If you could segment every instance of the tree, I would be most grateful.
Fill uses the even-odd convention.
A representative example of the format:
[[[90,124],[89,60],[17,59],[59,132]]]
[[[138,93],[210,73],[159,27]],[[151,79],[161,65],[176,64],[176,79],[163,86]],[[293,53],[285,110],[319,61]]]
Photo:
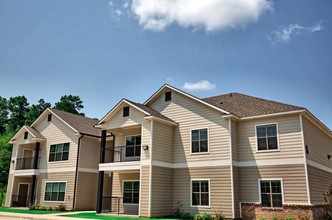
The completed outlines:
[[[28,125],[32,124],[46,109],[51,107],[51,104],[47,102],[46,103],[44,99],[40,99],[38,102],[38,104],[34,104],[30,107],[29,108],[25,116],[26,117],[25,124]]]
[[[29,102],[28,104],[27,100],[25,96],[18,96],[14,97],[11,97],[8,102],[8,108],[10,112],[10,117],[8,122],[7,131],[10,132],[16,133],[25,123],[26,116],[25,116],[28,110]]]
[[[8,122],[8,106],[6,98],[4,98],[0,96],[0,135],[4,133]]]
[[[74,114],[85,115],[84,113],[80,113],[79,111],[84,108],[83,103],[83,101],[81,101],[79,96],[67,95],[61,97],[59,102],[55,103],[55,104],[54,108],[60,110],[72,113]]]
[[[11,157],[12,149],[12,144],[10,144],[8,143],[13,136],[12,132],[8,134],[0,136],[0,159],[1,157],[0,164],[0,173],[1,171],[0,178],[0,188],[2,188],[7,185],[8,174],[10,166]]]

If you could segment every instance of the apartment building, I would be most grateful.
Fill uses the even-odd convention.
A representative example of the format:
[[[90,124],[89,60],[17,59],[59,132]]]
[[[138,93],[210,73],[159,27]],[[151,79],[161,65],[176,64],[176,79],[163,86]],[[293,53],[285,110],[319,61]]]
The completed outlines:
[[[326,212],[322,204],[324,203],[323,194],[332,182],[332,132],[305,108],[263,99],[237,93],[233,93],[202,99],[195,97],[176,88],[166,84],[157,91],[143,104],[123,99],[101,119],[95,127],[101,129],[101,136],[97,208],[97,212],[109,211],[146,217],[154,217],[171,215],[177,202],[183,205],[184,211],[192,214],[207,212],[213,214],[220,211],[228,218],[258,219],[262,217],[297,218],[298,213],[311,215],[313,219],[322,219]]]
[[[27,207],[32,204],[51,207],[63,205],[68,210],[76,209],[81,210],[95,210],[95,205],[98,181],[98,173],[100,130],[93,127],[98,121],[97,120],[53,109],[46,109],[40,116],[31,126],[23,126],[15,135],[10,142],[13,144],[13,148],[7,188],[7,197],[5,207]]]

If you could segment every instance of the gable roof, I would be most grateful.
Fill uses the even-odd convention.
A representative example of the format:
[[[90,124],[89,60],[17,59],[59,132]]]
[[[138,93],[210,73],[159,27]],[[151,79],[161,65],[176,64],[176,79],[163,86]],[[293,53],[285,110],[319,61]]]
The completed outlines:
[[[125,103],[140,111],[145,115],[155,117],[162,120],[167,121],[173,124],[175,124],[177,123],[165,116],[151,108],[147,106],[140,103],[137,103],[127,99],[122,99],[98,122],[98,125],[102,124],[119,106],[123,103]]]
[[[38,131],[31,127],[26,125],[24,125],[14,136],[9,142],[9,143],[13,143],[23,132],[24,131],[28,132],[32,137],[32,139],[45,140],[44,136],[39,133]]]
[[[274,101],[264,99],[242,94],[238,93],[231,93],[222,95],[210,97],[201,99],[217,107],[224,109],[234,115],[241,118],[279,113],[295,111],[300,110],[305,110],[305,108]]]
[[[99,122],[97,121],[99,120],[86,117],[79,115],[66,112],[55,109],[48,109],[49,111],[55,115],[61,120],[63,121],[72,128],[75,132],[83,134],[95,136],[100,137],[101,135],[101,131],[93,126]]]

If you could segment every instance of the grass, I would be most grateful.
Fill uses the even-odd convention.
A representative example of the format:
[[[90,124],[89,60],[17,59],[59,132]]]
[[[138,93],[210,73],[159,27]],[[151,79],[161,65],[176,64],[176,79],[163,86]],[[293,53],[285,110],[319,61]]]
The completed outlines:
[[[94,219],[111,220],[134,220],[132,219],[141,220],[170,220],[172,219],[160,218],[139,218],[131,217],[133,218],[128,217],[112,216],[103,215],[99,215],[95,213],[79,213],[81,214],[63,215],[62,216],[72,217],[83,218],[90,219]],[[174,220],[173,218],[172,220]]]
[[[2,201],[0,201],[0,206],[4,205],[6,198],[6,193],[3,193],[2,197]]]
[[[0,207],[0,212],[7,212],[16,213],[33,214],[44,214],[59,213],[59,211],[53,211],[37,210],[20,209],[10,208]]]

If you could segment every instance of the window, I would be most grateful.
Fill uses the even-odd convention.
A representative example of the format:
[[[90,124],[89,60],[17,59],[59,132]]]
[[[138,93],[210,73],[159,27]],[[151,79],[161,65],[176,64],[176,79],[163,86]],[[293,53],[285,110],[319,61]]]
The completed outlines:
[[[169,92],[165,92],[165,101],[171,101],[172,99],[172,93],[170,90]]]
[[[192,193],[192,206],[209,206],[209,180],[192,180],[192,187],[191,185]]]
[[[123,117],[128,117],[129,115],[129,106],[125,107],[123,109]]]
[[[49,162],[60,161],[64,161],[68,160],[69,152],[69,143],[66,143],[62,144],[55,144],[50,146],[50,149]]]
[[[47,182],[45,188],[44,202],[45,201],[59,201],[64,202],[65,200],[66,182]]]
[[[49,123],[52,119],[52,114],[48,114],[47,122],[48,121]]]
[[[282,195],[281,180],[260,180],[261,200],[262,207],[282,207]]]
[[[25,132],[24,135],[24,139],[28,139],[28,132]]]
[[[126,138],[126,144],[125,157],[139,157],[141,154],[141,136],[129,136],[127,137]]]
[[[276,124],[272,124],[268,125],[256,126],[257,142],[258,150],[276,150],[278,149],[277,132],[277,128]]]
[[[197,130],[192,130],[191,133],[191,143],[192,153],[207,152],[208,152],[208,129],[201,129]]]
[[[123,196],[123,203],[132,204],[138,204],[139,202],[139,181],[124,181]]]

